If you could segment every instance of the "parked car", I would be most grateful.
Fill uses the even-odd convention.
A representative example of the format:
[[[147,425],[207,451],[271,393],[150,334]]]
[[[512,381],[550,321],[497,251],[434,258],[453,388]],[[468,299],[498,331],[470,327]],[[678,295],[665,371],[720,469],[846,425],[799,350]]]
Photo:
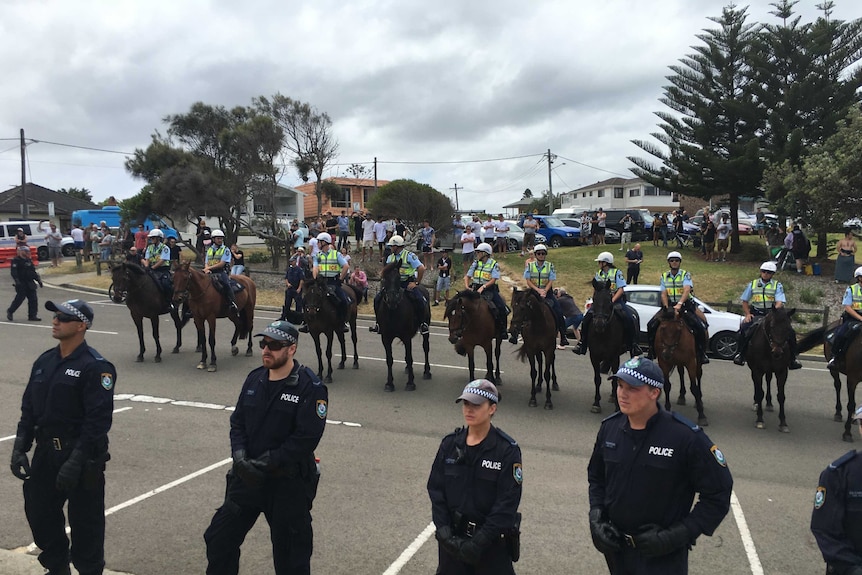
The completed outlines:
[[[621,237],[620,233],[616,230],[612,228],[605,228],[605,243],[621,243]],[[570,226],[578,229],[580,234],[580,220],[574,219],[565,218],[561,218],[561,221],[568,226]]]
[[[709,350],[712,356],[722,359],[731,360],[737,352],[737,334],[743,315],[721,311],[711,307],[696,297],[694,301],[704,313],[709,324]],[[628,303],[637,313],[639,325],[641,340],[646,342],[647,325],[650,320],[661,307],[661,286],[637,284],[624,287]]]
[[[20,227],[29,238],[28,243],[32,246],[36,246],[38,258],[41,262],[49,259],[47,243],[45,236],[49,230],[49,222],[46,220],[39,221],[33,220],[20,220],[14,221],[0,222],[0,247],[12,247],[16,246],[15,239],[16,230]],[[61,253],[66,257],[72,257],[74,254],[74,240],[69,235],[64,235],[61,244]]]
[[[558,218],[554,216],[542,215],[534,215],[533,217],[539,224],[539,232],[547,238],[546,243],[549,247],[556,248],[566,245],[577,245],[580,234],[579,228],[574,228],[566,225]],[[524,216],[518,222],[519,227],[523,224]]]
[[[754,228],[750,225],[741,221],[738,224],[739,235],[748,235],[752,234]],[[703,221],[703,215],[698,215],[689,219],[687,223],[696,225],[698,229]]]
[[[848,228],[857,229],[862,228],[862,218],[858,217],[854,217],[847,220],[842,223],[843,227]]]
[[[511,252],[520,251],[524,240],[524,231],[514,220],[506,220],[506,222],[509,226],[509,231],[507,237],[507,251]],[[546,237],[540,233],[536,233],[535,243],[538,244],[540,243],[545,244],[547,241]]]

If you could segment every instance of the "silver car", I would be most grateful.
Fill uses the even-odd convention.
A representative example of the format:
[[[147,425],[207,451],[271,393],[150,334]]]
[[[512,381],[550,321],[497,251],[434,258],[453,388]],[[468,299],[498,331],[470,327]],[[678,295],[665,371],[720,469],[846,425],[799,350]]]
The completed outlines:
[[[511,252],[520,251],[524,240],[524,231],[515,221],[505,220],[509,227],[509,231],[507,237],[507,243],[508,251]],[[540,233],[536,233],[535,243],[538,244],[540,243],[545,244],[547,241],[546,237]]]

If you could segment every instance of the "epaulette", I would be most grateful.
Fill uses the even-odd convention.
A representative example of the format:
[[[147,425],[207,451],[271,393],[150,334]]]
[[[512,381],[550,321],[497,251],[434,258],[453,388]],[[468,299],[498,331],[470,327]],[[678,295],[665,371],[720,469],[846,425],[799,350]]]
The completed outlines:
[[[299,368],[305,370],[305,372],[309,377],[313,386],[321,386],[322,382],[314,371],[310,368],[299,363]]]
[[[499,435],[504,439],[514,446],[517,446],[517,441],[500,429],[495,427],[496,430]]]
[[[602,424],[603,423],[612,419],[619,416],[623,415],[621,411],[617,411],[612,414],[606,417],[602,420]]]
[[[86,347],[88,347],[88,351],[93,358],[98,361],[107,361],[98,351],[93,348],[89,346]]]
[[[856,450],[851,450],[846,453],[834,461],[829,465],[829,469],[837,469],[847,462],[853,459],[857,454]]]
[[[698,425],[692,422],[683,416],[676,412],[671,412],[674,419],[690,428],[694,432],[699,432],[703,429]]]
[[[445,439],[451,437],[453,437],[466,430],[466,429],[467,428],[462,426],[457,428],[452,432],[448,434],[443,438]]]

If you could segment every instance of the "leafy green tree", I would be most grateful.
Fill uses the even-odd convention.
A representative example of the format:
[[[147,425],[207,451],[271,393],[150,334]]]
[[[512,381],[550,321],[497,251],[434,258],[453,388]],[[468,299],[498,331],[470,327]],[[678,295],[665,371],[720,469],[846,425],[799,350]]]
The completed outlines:
[[[548,213],[549,203],[548,190],[544,190],[539,198],[535,198],[526,209],[525,213],[543,214]],[[559,195],[555,195],[551,200],[551,204],[554,210],[561,208],[561,198]],[[527,197],[533,197],[531,192],[531,196],[524,196]]]
[[[379,188],[377,192],[369,201],[366,207],[376,218],[400,218],[408,228],[417,229],[421,226],[423,221],[428,220],[433,228],[440,234],[448,232],[452,228],[451,215],[454,209],[450,199],[444,194],[426,184],[419,183],[410,179],[397,179]]]
[[[76,198],[90,202],[92,202],[92,195],[90,191],[86,188],[80,188],[74,187],[72,188],[61,188],[56,191],[67,195]]]

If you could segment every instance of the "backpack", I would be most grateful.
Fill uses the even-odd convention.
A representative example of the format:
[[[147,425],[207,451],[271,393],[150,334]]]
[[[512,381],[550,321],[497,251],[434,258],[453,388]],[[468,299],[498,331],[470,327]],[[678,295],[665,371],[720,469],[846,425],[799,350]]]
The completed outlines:
[[[811,245],[809,240],[805,237],[804,233],[800,231],[799,235],[794,233],[792,245],[792,250],[796,252],[809,253]]]

